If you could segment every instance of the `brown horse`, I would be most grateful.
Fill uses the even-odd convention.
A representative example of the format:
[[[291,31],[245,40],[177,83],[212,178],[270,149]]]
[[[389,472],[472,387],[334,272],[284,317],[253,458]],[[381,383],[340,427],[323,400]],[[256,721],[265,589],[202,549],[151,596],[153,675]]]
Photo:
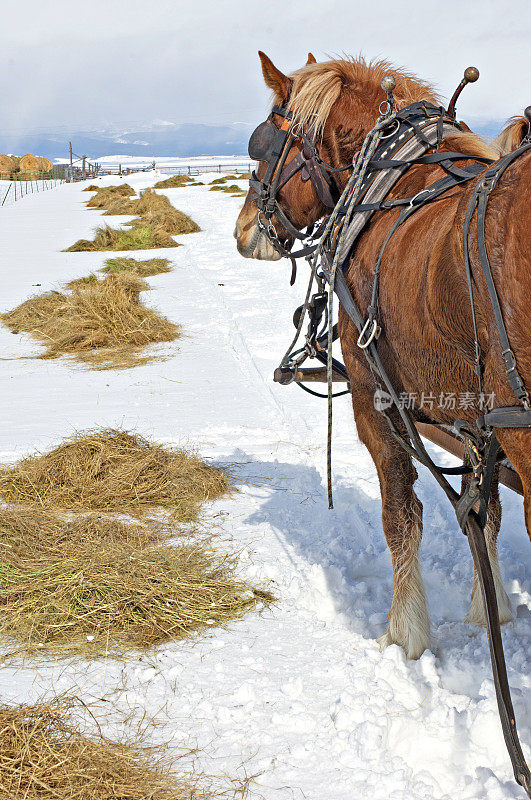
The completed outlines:
[[[398,229],[385,250],[380,276],[380,320],[383,333],[378,342],[379,354],[397,392],[425,401],[412,412],[418,420],[451,425],[459,416],[472,422],[482,413],[475,389],[473,325],[463,258],[462,236],[464,215],[476,180],[449,190],[438,202],[423,206]],[[397,642],[410,658],[418,658],[430,642],[430,629],[418,557],[422,528],[422,506],[412,488],[417,476],[410,457],[395,441],[383,416],[374,408],[375,381],[357,344],[358,332],[345,312],[339,308],[339,331],[344,360],[350,381],[354,414],[359,437],[371,453],[380,480],[383,526],[393,563],[394,589],[387,630],[380,640],[382,647]],[[349,164],[373,125],[382,94],[380,82],[386,72],[396,76],[395,103],[399,109],[419,100],[438,101],[429,85],[385,62],[368,63],[359,58],[309,64],[287,77],[263,53],[259,54],[266,85],[273,90],[275,102],[293,109],[294,121],[307,130],[311,123],[318,155],[336,168]],[[505,171],[490,199],[486,219],[487,246],[494,278],[520,374],[531,389],[531,346],[529,308],[531,277],[526,245],[531,213],[531,155],[528,151]],[[515,405],[502,358],[500,340],[479,260],[475,235],[468,238],[475,281],[479,338],[485,366],[484,385],[486,394],[494,393],[497,407]],[[399,211],[376,211],[354,248],[346,279],[358,307],[364,312],[370,301],[373,266]],[[300,171],[283,186],[278,196],[280,207],[298,229],[317,221],[329,212],[317,197],[312,181],[302,181]],[[523,481],[526,526],[531,536],[531,430],[500,428],[496,436]],[[273,261],[280,257],[257,225],[256,195],[249,191],[235,230],[239,252],[246,256]],[[441,149],[457,151],[471,157],[497,158],[518,145],[523,123],[520,118],[492,148],[470,131],[458,132],[444,139]],[[497,486],[490,499],[486,536],[496,587],[501,623],[512,619],[511,605],[501,582],[496,545],[501,515]],[[413,165],[392,188],[389,198],[410,197],[445,175],[438,165]],[[480,625],[486,623],[476,575],[467,622]],[[280,241],[289,248],[291,239],[278,220],[273,219]],[[304,143],[292,138],[287,163],[298,154]],[[347,172],[334,173],[338,193],[345,186]],[[431,398],[467,398],[467,402],[441,404]],[[260,163],[257,176],[263,177],[267,165]],[[280,127],[283,118],[273,115],[273,122]]]

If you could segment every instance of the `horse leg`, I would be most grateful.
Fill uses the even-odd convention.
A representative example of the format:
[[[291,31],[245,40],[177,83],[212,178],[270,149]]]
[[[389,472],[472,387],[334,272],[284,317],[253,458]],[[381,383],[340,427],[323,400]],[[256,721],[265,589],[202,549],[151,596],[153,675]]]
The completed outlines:
[[[504,624],[513,620],[513,614],[509,598],[504,588],[497,553],[497,540],[501,523],[501,505],[499,495],[498,476],[499,470],[497,467],[494,478],[488,508],[487,522],[484,533],[496,591],[500,624]],[[465,618],[465,622],[480,626],[485,626],[486,622],[481,590],[477,573],[474,567],[474,577],[471,598],[470,610]],[[466,477],[462,483],[466,484]]]
[[[417,659],[430,644],[430,628],[423,583],[421,578],[418,554],[422,533],[422,505],[412,489],[417,476],[410,457],[391,436],[387,423],[374,407],[373,393],[369,391],[360,392],[360,386],[352,380],[354,413],[359,437],[369,450],[378,472],[381,492],[383,529],[392,559],[394,586],[392,602],[388,616],[389,624],[387,631],[378,639],[381,649],[393,643],[400,644],[409,659]]]

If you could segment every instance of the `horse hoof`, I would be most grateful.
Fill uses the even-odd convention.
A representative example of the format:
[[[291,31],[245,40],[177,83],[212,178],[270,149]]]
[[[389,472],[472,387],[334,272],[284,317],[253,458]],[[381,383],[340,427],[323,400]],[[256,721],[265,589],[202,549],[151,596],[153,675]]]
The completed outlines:
[[[481,627],[486,627],[486,622],[485,613],[480,591],[473,591],[470,609],[464,620],[465,623]],[[498,612],[500,625],[506,624],[513,621],[514,616],[510,600],[503,587],[501,590],[497,587]]]
[[[379,637],[378,636],[377,642],[381,651],[393,644],[397,644],[403,649],[407,659],[412,660],[417,660],[425,650],[429,648],[429,637],[425,642],[423,637],[415,637],[415,640],[410,640],[406,642],[396,641],[391,635],[391,634],[388,628],[385,633]]]

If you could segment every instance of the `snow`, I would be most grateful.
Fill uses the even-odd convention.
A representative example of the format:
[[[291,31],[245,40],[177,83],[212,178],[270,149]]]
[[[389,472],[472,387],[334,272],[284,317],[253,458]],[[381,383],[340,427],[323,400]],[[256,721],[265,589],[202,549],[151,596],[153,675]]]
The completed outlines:
[[[43,693],[74,688],[83,698],[110,698],[117,712],[152,715],[159,725],[150,735],[176,749],[198,746],[197,766],[212,774],[255,776],[251,797],[269,800],[351,800],[358,797],[376,800],[506,800],[523,797],[513,778],[498,718],[485,633],[463,623],[471,587],[471,556],[442,492],[422,468],[417,488],[426,513],[421,559],[433,627],[433,648],[413,663],[395,645],[380,653],[375,638],[383,632],[392,591],[392,570],[381,527],[378,484],[372,461],[358,440],[347,397],[336,400],[334,443],[334,511],[327,510],[325,482],[325,404],[292,387],[280,387],[272,382],[273,371],[292,336],[292,311],[301,301],[303,279],[290,289],[288,263],[244,260],[237,253],[232,233],[241,201],[199,186],[165,191],[174,204],[197,220],[203,233],[178,237],[184,247],[144,254],[169,256],[175,271],[152,278],[144,301],[184,326],[185,336],[175,343],[155,347],[168,358],[128,371],[92,372],[65,360],[32,360],[37,344],[0,327],[0,378],[4,403],[0,442],[0,461],[8,463],[35,449],[50,448],[74,431],[100,426],[123,426],[166,443],[193,443],[214,463],[229,466],[238,491],[212,505],[208,512],[223,529],[223,540],[240,553],[242,573],[270,585],[279,600],[273,607],[188,642],[170,644],[123,662],[79,662],[2,668],[0,693],[4,701],[29,701]],[[35,292],[45,291],[98,268],[108,254],[59,252],[99,223],[100,212],[86,210],[82,184],[67,184],[0,209],[3,274],[2,310],[11,308]],[[531,612],[531,580],[521,498],[502,489],[504,511],[499,556],[517,618],[504,629],[506,657],[521,740],[529,758],[531,699],[528,664]],[[154,184],[157,172],[126,176],[136,190]],[[450,456],[432,447],[440,462],[453,463]],[[117,176],[101,179],[102,184],[116,183]]]

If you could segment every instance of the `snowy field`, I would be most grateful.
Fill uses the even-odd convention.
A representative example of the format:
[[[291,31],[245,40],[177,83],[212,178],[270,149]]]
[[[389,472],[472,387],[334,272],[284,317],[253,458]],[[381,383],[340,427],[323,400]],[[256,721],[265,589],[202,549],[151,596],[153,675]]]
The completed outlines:
[[[0,374],[3,403],[0,460],[7,464],[35,449],[49,449],[74,431],[100,426],[125,427],[165,443],[193,443],[216,464],[229,465],[238,491],[212,505],[209,512],[240,554],[243,573],[271,585],[279,603],[189,643],[174,643],[125,662],[81,662],[1,668],[0,693],[3,701],[31,701],[46,692],[73,689],[86,699],[107,697],[123,714],[147,712],[160,724],[151,735],[173,748],[198,747],[197,766],[212,775],[255,776],[251,797],[271,800],[507,800],[524,796],[514,780],[499,724],[485,633],[464,624],[472,578],[471,554],[442,493],[422,467],[417,489],[425,509],[425,530],[421,558],[433,626],[433,647],[416,662],[407,662],[398,646],[380,653],[375,639],[384,631],[392,590],[392,570],[381,527],[378,484],[372,462],[357,438],[348,397],[336,400],[334,444],[334,511],[327,510],[325,482],[325,403],[293,387],[278,387],[271,376],[292,335],[291,312],[302,300],[304,278],[290,289],[288,263],[248,261],[238,255],[232,233],[241,201],[198,186],[165,191],[172,202],[198,222],[203,232],[178,238],[183,248],[130,254],[136,257],[167,256],[175,264],[173,272],[152,277],[144,301],[184,327],[185,336],[171,345],[156,346],[169,359],[124,371],[90,372],[65,360],[33,361],[39,345],[0,327]],[[97,269],[109,254],[59,252],[100,223],[100,213],[86,209],[82,182],[26,198],[0,210],[2,253],[2,310],[10,309],[33,293],[45,291]],[[504,517],[500,539],[500,561],[516,617],[504,630],[507,664],[520,733],[528,758],[531,754],[531,697],[528,661],[531,627],[530,545],[524,526],[521,497],[502,489]],[[137,191],[160,179],[154,172],[126,176]],[[451,464],[450,456],[438,451],[437,458]]]

